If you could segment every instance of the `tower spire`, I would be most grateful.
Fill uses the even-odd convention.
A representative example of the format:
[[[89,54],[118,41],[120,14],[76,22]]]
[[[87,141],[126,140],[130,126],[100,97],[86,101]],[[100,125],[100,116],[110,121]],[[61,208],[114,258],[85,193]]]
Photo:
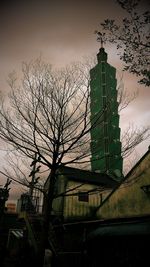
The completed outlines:
[[[101,36],[101,48],[103,48],[103,44],[104,42]]]
[[[101,48],[104,48],[104,44],[103,46],[104,42],[104,37],[105,33],[103,33],[96,31],[97,37],[97,41],[101,43]]]
[[[99,50],[99,54],[98,52],[97,57],[98,63],[99,63],[103,61],[103,62],[107,62],[107,53],[105,52],[104,45],[104,39],[105,39],[104,37],[105,33],[103,33],[96,31],[97,37],[97,41],[100,42],[101,46]]]

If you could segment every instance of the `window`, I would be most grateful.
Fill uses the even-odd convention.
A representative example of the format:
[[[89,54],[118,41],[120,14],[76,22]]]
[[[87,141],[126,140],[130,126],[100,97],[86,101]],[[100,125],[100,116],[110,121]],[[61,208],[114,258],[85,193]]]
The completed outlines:
[[[106,96],[102,96],[103,107],[107,106],[106,105]]]
[[[102,62],[102,72],[105,72],[105,64],[106,63]]]
[[[102,90],[103,96],[106,96],[106,86],[104,85],[102,85]]]
[[[102,73],[102,82],[105,83],[105,73]]]
[[[78,196],[78,200],[84,202],[89,202],[89,196],[87,192],[79,192]]]
[[[145,185],[141,186],[141,188],[143,191],[145,193],[149,195],[150,195],[150,185],[148,184],[149,185]]]
[[[105,139],[105,154],[109,154],[109,147],[108,142],[108,138],[105,137],[104,141]]]

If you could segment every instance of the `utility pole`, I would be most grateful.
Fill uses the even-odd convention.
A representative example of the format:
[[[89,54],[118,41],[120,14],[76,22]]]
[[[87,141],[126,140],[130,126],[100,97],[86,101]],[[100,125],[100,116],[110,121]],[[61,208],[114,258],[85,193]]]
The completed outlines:
[[[36,167],[36,165],[38,161],[39,160],[38,155],[36,152],[35,155],[34,159],[31,164],[30,167],[34,166],[33,167],[33,168],[29,176],[30,177],[32,177],[30,184],[29,194],[31,198],[33,196],[33,192],[35,185],[37,182],[39,178],[38,176],[36,179],[35,175],[38,171],[39,173],[39,170],[41,166]]]

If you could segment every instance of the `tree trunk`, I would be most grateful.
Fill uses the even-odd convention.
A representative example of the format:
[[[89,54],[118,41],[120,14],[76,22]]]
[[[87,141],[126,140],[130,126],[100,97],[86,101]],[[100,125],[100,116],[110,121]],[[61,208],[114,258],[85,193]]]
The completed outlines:
[[[37,258],[38,258],[37,266],[39,267],[43,267],[44,262],[45,250],[45,249],[47,245],[49,233],[50,221],[50,217],[52,209],[53,196],[55,183],[55,179],[56,169],[54,168],[55,169],[51,169],[51,172],[48,178],[49,180],[48,191],[47,195],[45,199],[45,204],[43,218],[43,226],[41,239],[39,251]]]

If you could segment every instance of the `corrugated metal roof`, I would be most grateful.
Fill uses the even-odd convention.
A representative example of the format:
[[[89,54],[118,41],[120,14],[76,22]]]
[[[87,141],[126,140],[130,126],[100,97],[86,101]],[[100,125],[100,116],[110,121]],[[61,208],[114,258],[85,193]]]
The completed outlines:
[[[107,188],[114,188],[118,183],[117,181],[111,178],[111,177],[104,173],[98,173],[85,170],[78,169],[69,167],[60,167],[59,171],[60,175],[64,175],[65,176],[70,180],[71,180],[79,182],[93,184]]]

